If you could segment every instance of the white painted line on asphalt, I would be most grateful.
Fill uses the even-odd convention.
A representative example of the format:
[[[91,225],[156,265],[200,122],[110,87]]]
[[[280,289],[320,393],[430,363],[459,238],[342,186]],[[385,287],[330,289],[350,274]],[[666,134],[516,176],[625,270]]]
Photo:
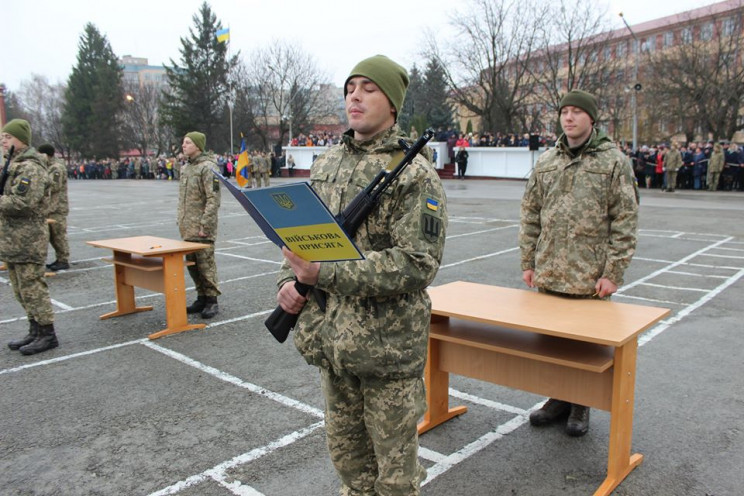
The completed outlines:
[[[444,461],[446,455],[429,449],[419,445],[418,453],[419,457],[432,462],[437,463]]]
[[[720,254],[710,253],[709,253],[705,253],[700,255],[700,256],[704,256],[718,258],[733,259],[737,259],[739,260],[744,259],[744,256],[721,255]]]
[[[727,279],[727,276],[723,276],[706,274],[698,274],[689,272],[669,270],[667,273],[672,274],[697,277],[710,278]]]
[[[642,346],[666,330],[667,328],[683,319],[695,310],[717,296],[723,291],[738,281],[744,274],[744,268],[736,274],[732,276],[720,285],[693,303],[678,312],[673,316],[667,319],[662,323],[652,328],[639,337],[638,344]]]
[[[662,304],[678,306],[684,306],[685,303],[677,301],[672,301],[656,299],[624,294],[619,294],[617,293],[612,295],[612,298],[625,298],[644,301],[651,303],[658,304]]]
[[[201,473],[187,478],[172,485],[150,494],[149,496],[164,496],[178,493],[182,490],[196,485],[208,478],[216,480],[223,478],[226,471],[232,468],[249,463],[264,456],[272,453],[283,447],[290,445],[306,437],[324,425],[323,420],[302,429],[289,434],[263,447],[257,448],[235,457]]]
[[[447,235],[446,239],[452,239],[456,238],[476,235],[493,232],[499,231],[507,229],[517,228],[519,227],[518,223],[513,225],[511,225],[488,229],[453,235]]]
[[[146,346],[150,348],[185,364],[191,366],[216,378],[248,390],[254,393],[265,397],[285,406],[293,408],[316,417],[323,418],[324,412],[316,408],[296,400],[245,381],[239,378],[215,368],[202,363],[187,356],[156,344],[149,340],[141,342]]]
[[[74,308],[70,306],[56,300],[52,298],[50,298],[52,304],[62,309],[63,310],[71,311]]]
[[[523,415],[527,412],[520,408],[479,397],[450,388],[448,389],[448,395],[466,401],[484,406],[494,409],[518,415]]]
[[[460,261],[440,266],[440,269],[449,268],[453,267],[474,261],[482,260],[507,253],[519,250],[519,248],[515,247],[496,252],[475,257],[469,259],[465,259]]]
[[[100,348],[54,358],[12,368],[0,370],[0,375],[13,373],[40,366],[44,366],[90,355],[136,344],[142,344],[150,340],[147,338],[140,339]]]
[[[639,285],[673,290],[691,291],[702,292],[708,292],[709,289],[682,287],[668,285],[664,285],[652,283],[645,282]]]
[[[222,256],[232,257],[241,259],[246,260],[281,265],[283,261],[269,260],[256,258],[229,253],[226,253],[222,251],[215,251],[215,254],[218,254]]]
[[[744,249],[734,248],[720,247],[716,249],[718,250],[727,251],[744,252]]]

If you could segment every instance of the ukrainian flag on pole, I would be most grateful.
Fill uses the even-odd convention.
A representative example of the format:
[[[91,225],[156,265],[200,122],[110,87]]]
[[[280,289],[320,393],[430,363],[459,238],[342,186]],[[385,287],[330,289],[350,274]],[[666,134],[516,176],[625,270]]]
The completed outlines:
[[[241,132],[241,147],[237,162],[236,173],[236,180],[239,187],[244,188],[247,184],[249,187],[251,183],[249,167],[250,162],[244,139]]]
[[[227,29],[222,29],[217,31],[216,34],[217,41],[220,43],[229,41],[230,36],[230,32],[229,28],[225,28]]]

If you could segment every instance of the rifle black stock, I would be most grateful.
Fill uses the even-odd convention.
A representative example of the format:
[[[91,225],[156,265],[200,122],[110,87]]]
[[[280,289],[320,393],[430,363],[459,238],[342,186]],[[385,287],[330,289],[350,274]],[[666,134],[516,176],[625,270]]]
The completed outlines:
[[[390,171],[383,169],[368,186],[353,199],[342,212],[336,215],[336,220],[350,238],[354,237],[358,229],[379,202],[382,194],[397,178],[434,135],[433,130],[427,129],[417,141],[409,148],[404,140],[400,140],[400,144],[406,149],[406,154],[396,167]],[[285,341],[289,333],[296,323],[299,314],[290,314],[285,311],[278,305],[265,322],[265,326],[280,343]],[[312,287],[295,280],[295,289],[305,297]],[[314,293],[321,308],[325,311],[325,293],[317,289]]]
[[[4,165],[2,172],[0,176],[0,195],[4,194],[4,190],[9,174],[9,165],[13,156],[15,147],[12,145],[9,150],[7,159]]]

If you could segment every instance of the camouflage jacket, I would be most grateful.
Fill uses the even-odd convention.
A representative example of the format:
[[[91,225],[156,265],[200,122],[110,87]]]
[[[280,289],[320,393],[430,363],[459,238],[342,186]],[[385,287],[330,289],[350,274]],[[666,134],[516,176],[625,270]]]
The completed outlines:
[[[671,148],[667,153],[664,158],[664,166],[667,171],[671,172],[675,172],[679,170],[683,165],[681,153],[677,149]]]
[[[605,134],[594,130],[588,143],[574,157],[562,138],[555,147],[541,155],[528,181],[521,205],[521,225],[519,235],[522,270],[535,269],[534,283],[537,287],[569,294],[592,295],[598,278],[608,278],[619,286],[623,284],[623,275],[630,262],[636,247],[638,208],[636,187],[630,163]]]
[[[50,185],[49,177],[45,166],[34,148],[30,147],[14,154],[9,167],[9,175],[0,199],[0,260],[12,263],[33,263],[42,264],[46,261],[48,240],[48,228],[46,223],[47,203]]]
[[[717,172],[719,173],[723,171],[725,159],[723,151],[714,151],[711,155],[708,168],[708,172]]]
[[[58,216],[63,217],[69,213],[69,207],[67,187],[67,168],[61,160],[54,158],[48,158],[47,162],[48,166],[47,168],[50,179],[50,187],[49,216],[52,217]]]
[[[325,368],[344,370],[361,377],[383,377],[388,378],[421,377],[426,359],[431,305],[426,288],[435,277],[443,254],[447,216],[444,191],[436,171],[427,159],[419,154],[384,194],[380,203],[356,232],[353,239],[366,258],[362,261],[322,262],[317,287],[328,293],[326,312],[322,312],[312,296],[303,309],[295,326],[294,343],[308,363]],[[339,212],[371,182],[381,169],[397,164],[403,154],[397,139],[405,137],[397,125],[365,142],[356,141],[348,131],[342,143],[331,148],[312,164],[310,179],[313,187],[332,212]],[[278,279],[279,286],[292,279],[293,273],[285,261]]]
[[[181,168],[179,184],[179,199],[177,219],[181,236],[185,241],[215,241],[218,227],[218,212],[221,200],[221,196],[219,180],[211,171],[217,171],[216,162],[211,154],[203,153],[190,160]],[[206,233],[206,237],[199,237],[200,230]]]

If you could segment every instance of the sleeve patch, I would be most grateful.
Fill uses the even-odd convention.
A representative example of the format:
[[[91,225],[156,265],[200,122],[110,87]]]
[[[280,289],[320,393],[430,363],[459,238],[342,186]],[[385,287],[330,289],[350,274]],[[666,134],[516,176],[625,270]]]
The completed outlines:
[[[219,179],[215,177],[213,180],[213,191],[219,191],[220,189]]]
[[[431,243],[434,243],[438,241],[442,228],[442,222],[440,218],[426,212],[422,212],[420,224],[421,226],[421,234],[423,239]]]
[[[31,182],[29,178],[25,177],[21,177],[17,185],[16,190],[17,194],[21,195],[25,195],[27,192],[30,186]]]

